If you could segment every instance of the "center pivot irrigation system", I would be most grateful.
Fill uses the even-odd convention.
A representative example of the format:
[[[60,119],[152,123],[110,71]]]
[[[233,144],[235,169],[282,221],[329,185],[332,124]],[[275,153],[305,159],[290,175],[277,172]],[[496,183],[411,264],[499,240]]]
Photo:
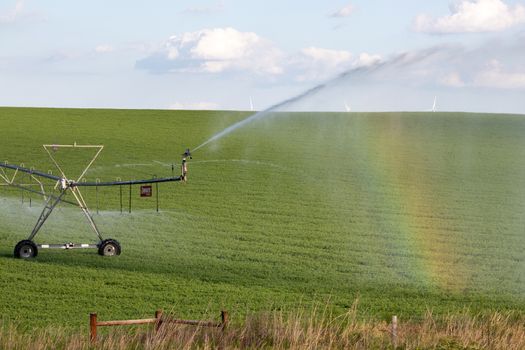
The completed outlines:
[[[96,248],[101,256],[113,256],[120,255],[121,249],[119,242],[109,238],[104,239],[94,220],[80,191],[80,187],[139,185],[187,180],[187,159],[191,159],[191,154],[189,148],[182,154],[181,175],[176,177],[156,178],[141,180],[102,182],[86,182],[84,176],[103,150],[104,145],[79,145],[75,144],[69,145],[42,145],[61,176],[53,176],[51,172],[47,173],[7,163],[0,163],[0,179],[8,185],[43,196],[45,205],[33,229],[28,238],[17,243],[14,249],[14,257],[27,259],[36,257],[39,249],[65,249]],[[43,225],[60,202],[67,203],[79,207],[87,218],[89,224],[97,236],[99,241],[95,244],[76,244],[72,243],[58,244],[36,244],[33,240]],[[76,180],[68,178],[52,154],[61,148],[72,148],[93,149],[97,152]],[[19,173],[25,173],[38,184],[39,190],[35,190],[28,184],[17,181]],[[50,180],[55,182],[53,190],[58,190],[58,194],[45,192],[45,188],[41,180]],[[68,191],[72,193],[75,201],[70,201],[64,198]],[[14,171],[13,175],[9,176],[5,169]]]

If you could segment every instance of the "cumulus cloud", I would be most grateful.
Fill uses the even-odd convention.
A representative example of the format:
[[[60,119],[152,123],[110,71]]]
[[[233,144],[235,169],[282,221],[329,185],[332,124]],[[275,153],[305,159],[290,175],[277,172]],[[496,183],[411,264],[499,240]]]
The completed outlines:
[[[453,87],[461,87],[465,86],[465,83],[462,79],[459,73],[455,72],[454,72],[447,74],[442,77],[439,79],[439,83],[444,86]]]
[[[148,56],[136,62],[136,68],[147,70],[153,73],[192,73],[215,74],[253,74],[274,80],[278,78],[301,81],[314,81],[330,78],[346,70],[360,66],[370,66],[381,60],[381,56],[364,53],[355,55],[347,50],[335,50],[311,46],[291,54],[284,53],[270,41],[252,32],[242,32],[230,27],[226,28],[205,29],[194,32],[188,32],[172,36]]]
[[[15,4],[14,8],[13,8],[5,13],[4,14],[0,14],[0,23],[12,23],[19,19],[24,7],[24,1],[22,0],[18,0]]]
[[[349,17],[353,12],[354,12],[355,8],[352,4],[349,4],[341,8],[330,14],[330,17],[339,18]]]
[[[380,55],[373,55],[366,53],[362,53],[357,56],[348,51],[342,50],[336,50],[314,47],[304,48],[291,64],[298,70],[297,80],[301,81],[312,80],[320,80],[327,79],[347,70],[358,67],[373,65],[381,60]]]
[[[358,57],[353,63],[353,67],[366,67],[374,65],[382,61],[382,57],[379,55],[375,54],[361,53]]]
[[[302,50],[300,54],[296,57],[293,65],[299,70],[296,79],[300,81],[325,79],[333,75],[338,72],[348,69],[352,66],[353,58],[353,54],[347,51],[341,50],[332,50],[323,48],[309,47]]]
[[[193,102],[187,103],[175,102],[168,107],[168,109],[179,110],[216,110],[220,108],[219,104],[211,102]]]
[[[525,22],[525,7],[519,4],[510,6],[501,0],[461,0],[450,5],[451,14],[447,16],[441,17],[436,19],[426,14],[421,14],[417,16],[414,22],[414,29],[419,32],[439,34],[484,32],[501,31],[521,23]]]
[[[67,61],[75,61],[89,59],[93,59],[98,56],[115,52],[116,52],[122,49],[111,45],[103,44],[90,49],[83,50],[73,49],[68,50],[64,49],[57,51],[43,59],[43,62],[50,63],[57,63]]]
[[[219,73],[233,71],[242,71],[263,74],[277,75],[283,72],[281,62],[283,54],[269,41],[252,32],[242,32],[230,27],[224,28],[205,29],[194,32],[189,32],[170,37],[164,44],[162,48],[149,57],[137,62],[137,67],[155,71],[162,71],[182,72],[186,71],[210,73]]]
[[[115,51],[115,47],[112,47],[114,46],[103,44],[105,45],[99,45],[95,48],[95,52],[98,53],[110,53]]]
[[[332,67],[336,67],[342,65],[348,64],[352,57],[352,53],[342,50],[333,50],[321,48],[314,47],[310,47],[302,50],[302,54],[307,57],[313,62],[320,63],[327,66]]]
[[[24,0],[17,0],[14,4],[14,6],[7,10],[1,11],[0,9],[0,25],[12,25],[25,22],[37,22],[44,21],[47,19],[44,13],[27,9],[26,5]]]
[[[525,89],[525,67],[521,58],[517,59],[512,54],[522,56],[524,52],[520,54],[516,53],[517,47],[507,47],[501,46],[497,47],[485,46],[476,50],[460,52],[450,52],[448,56],[444,56],[438,61],[424,67],[429,71],[428,78],[442,87],[461,88],[515,89]]]
[[[525,88],[525,72],[511,72],[505,71],[503,66],[499,60],[491,60],[486,66],[485,70],[481,71],[474,77],[473,86],[503,89],[518,89]]]

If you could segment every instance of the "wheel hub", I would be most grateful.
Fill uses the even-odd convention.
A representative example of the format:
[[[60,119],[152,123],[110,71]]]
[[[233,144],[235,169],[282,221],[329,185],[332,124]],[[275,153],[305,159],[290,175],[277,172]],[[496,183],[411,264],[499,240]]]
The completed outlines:
[[[104,255],[107,256],[114,256],[116,254],[116,250],[114,246],[109,244],[105,247],[104,248]]]
[[[33,256],[33,250],[31,246],[24,246],[21,248],[20,255],[23,258],[28,258]]]

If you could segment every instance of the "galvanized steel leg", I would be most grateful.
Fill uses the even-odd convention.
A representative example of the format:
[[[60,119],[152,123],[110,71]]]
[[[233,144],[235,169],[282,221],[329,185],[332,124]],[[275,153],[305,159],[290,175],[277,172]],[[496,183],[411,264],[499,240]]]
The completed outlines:
[[[42,226],[55,208],[61,200],[63,196],[64,196],[67,189],[66,190],[62,190],[59,196],[57,197],[49,197],[48,201],[47,201],[43,210],[41,213],[39,218],[28,239],[32,241]]]
[[[82,195],[77,187],[70,187],[71,191],[78,203],[81,209],[85,215],[89,222],[92,228],[98,237],[100,241],[103,241],[103,238],[97,226],[96,225],[92,216],[88,209],[84,199]]]

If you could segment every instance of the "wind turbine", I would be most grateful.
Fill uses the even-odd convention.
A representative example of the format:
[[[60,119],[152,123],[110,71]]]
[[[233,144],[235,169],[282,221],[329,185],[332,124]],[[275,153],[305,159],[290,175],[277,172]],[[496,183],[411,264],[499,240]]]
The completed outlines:
[[[345,104],[344,102],[346,112],[351,112],[351,109],[350,104],[349,106],[345,100]]]
[[[437,96],[435,96],[432,109],[432,112],[436,112],[436,106],[437,100]]]
[[[251,95],[249,99],[250,99],[250,111],[254,111],[253,101]]]

